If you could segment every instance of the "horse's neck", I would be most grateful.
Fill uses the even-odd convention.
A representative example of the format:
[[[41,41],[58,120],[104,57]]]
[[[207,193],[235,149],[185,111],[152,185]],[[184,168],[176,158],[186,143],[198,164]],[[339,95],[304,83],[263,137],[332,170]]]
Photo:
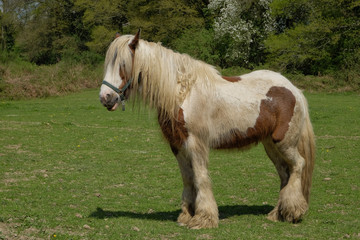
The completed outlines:
[[[135,58],[138,57],[135,76],[141,72],[142,76],[142,81],[139,86],[142,97],[150,106],[164,112],[164,111],[169,112],[169,115],[174,116],[173,112],[177,104],[177,87],[176,76],[173,74],[178,74],[174,70],[174,66],[166,62],[167,57],[171,63],[173,59],[171,55],[166,49],[161,49],[162,47],[155,44],[148,43]]]
[[[210,65],[194,59],[187,55],[183,55],[174,52],[161,46],[148,44],[144,50],[142,62],[141,64],[146,71],[142,73],[148,78],[144,82],[145,88],[141,91],[145,98],[153,107],[162,109],[168,111],[176,111],[182,104],[195,84],[202,85],[201,88],[207,88],[211,93],[217,78],[221,78],[215,69]]]

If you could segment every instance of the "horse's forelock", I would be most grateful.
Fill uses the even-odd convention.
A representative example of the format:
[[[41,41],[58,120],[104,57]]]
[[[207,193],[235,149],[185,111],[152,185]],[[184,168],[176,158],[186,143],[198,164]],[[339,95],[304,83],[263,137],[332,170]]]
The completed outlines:
[[[112,66],[114,66],[117,58],[117,51],[118,53],[117,49],[116,49],[114,54],[112,62]]]
[[[122,35],[124,36],[117,37],[110,45],[107,51],[105,61],[105,68],[107,68],[110,66],[113,70],[113,74],[118,74],[119,68],[118,68],[121,64],[126,66],[126,72],[130,74],[131,68],[130,70],[131,66],[132,63],[130,50],[128,46],[130,40],[132,36],[130,35]]]

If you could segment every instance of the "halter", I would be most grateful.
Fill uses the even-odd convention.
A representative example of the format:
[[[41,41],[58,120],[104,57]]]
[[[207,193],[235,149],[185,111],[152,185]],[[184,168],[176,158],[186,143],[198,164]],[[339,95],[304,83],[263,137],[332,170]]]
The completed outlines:
[[[125,111],[125,97],[124,93],[126,90],[131,84],[133,80],[133,77],[131,77],[127,83],[126,83],[124,87],[120,89],[117,87],[116,87],[110,83],[104,80],[103,79],[102,84],[107,86],[111,88],[113,90],[119,95],[121,103],[122,103],[122,111]],[[141,72],[138,77],[138,83],[140,83],[141,79]],[[134,53],[132,52],[130,48],[129,49],[132,57],[134,57]]]
[[[132,79],[131,77],[127,83],[126,83],[124,87],[120,89],[116,87],[110,83],[104,80],[103,79],[102,84],[107,86],[111,88],[113,90],[120,96],[120,100],[122,104],[122,111],[125,111],[125,97],[124,93],[126,90],[131,84],[133,80],[133,76]],[[138,79],[138,83],[140,83],[141,79],[141,74],[140,72]]]

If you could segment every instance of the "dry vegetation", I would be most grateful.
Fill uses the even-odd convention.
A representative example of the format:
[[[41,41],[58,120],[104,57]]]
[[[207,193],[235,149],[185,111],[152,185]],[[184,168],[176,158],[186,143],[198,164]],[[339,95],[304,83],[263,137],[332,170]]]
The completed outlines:
[[[103,68],[101,63],[94,65],[76,64],[63,61],[53,65],[45,65],[39,66],[27,62],[19,61],[11,62],[0,66],[0,99],[20,99],[39,98],[63,95],[72,92],[77,92],[84,89],[95,88],[99,86],[102,80]]]

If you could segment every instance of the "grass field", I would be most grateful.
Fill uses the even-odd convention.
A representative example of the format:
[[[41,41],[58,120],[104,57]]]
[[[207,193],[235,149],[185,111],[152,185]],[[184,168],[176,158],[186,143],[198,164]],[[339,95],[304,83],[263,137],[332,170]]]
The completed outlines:
[[[182,182],[176,161],[160,133],[154,113],[146,110],[133,109],[128,105],[126,111],[109,112],[99,104],[97,89],[63,97],[22,101],[0,101],[0,239],[291,239],[340,239],[345,238],[360,239],[360,96],[356,94],[306,94],[317,139],[317,155],[312,192],[310,210],[301,223],[295,224],[269,222],[265,216],[277,202],[279,182],[275,169],[260,145],[247,152],[231,151],[211,151],[210,169],[215,197],[219,206],[220,224],[218,229],[191,230],[177,226],[176,219],[179,213]]]

